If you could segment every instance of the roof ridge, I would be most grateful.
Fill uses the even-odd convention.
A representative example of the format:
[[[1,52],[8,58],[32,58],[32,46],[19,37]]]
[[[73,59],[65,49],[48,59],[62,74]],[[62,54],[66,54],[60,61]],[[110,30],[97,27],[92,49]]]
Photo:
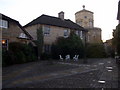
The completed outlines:
[[[60,19],[62,18],[57,17],[44,14],[43,14],[40,16],[39,17],[43,16],[47,16],[51,18],[51,17],[54,18],[62,20]],[[67,20],[71,20],[69,19],[65,19],[62,21]]]
[[[84,28],[76,24],[76,23],[69,19],[65,19],[63,20],[58,17],[51,16],[43,14],[42,15],[30,22],[23,27],[26,27],[38,24],[48,25],[61,27],[73,29],[74,31],[74,29],[77,30],[83,30]]]

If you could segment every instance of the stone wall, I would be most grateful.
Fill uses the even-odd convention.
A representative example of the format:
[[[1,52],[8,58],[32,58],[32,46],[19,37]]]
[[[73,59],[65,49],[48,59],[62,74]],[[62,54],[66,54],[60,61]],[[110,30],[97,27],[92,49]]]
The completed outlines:
[[[48,35],[44,35],[44,44],[49,44],[50,45],[55,42],[58,37],[64,37],[64,30],[69,30],[69,35],[70,33],[70,29],[66,28],[59,27],[55,26],[50,26],[50,34]],[[33,25],[25,28],[26,31],[32,36],[34,40],[37,40],[37,30],[40,26],[40,24],[38,25]],[[48,25],[42,25],[43,31],[44,33],[44,27]]]
[[[75,14],[75,19],[76,23],[85,28],[88,27],[94,27],[94,24],[93,13],[90,12],[86,10],[82,10],[82,11]],[[90,25],[90,21],[92,21],[92,26]],[[80,23],[81,22],[83,23]]]
[[[101,43],[102,42],[101,37],[101,29],[99,28],[88,28],[87,38],[87,42],[90,43]]]

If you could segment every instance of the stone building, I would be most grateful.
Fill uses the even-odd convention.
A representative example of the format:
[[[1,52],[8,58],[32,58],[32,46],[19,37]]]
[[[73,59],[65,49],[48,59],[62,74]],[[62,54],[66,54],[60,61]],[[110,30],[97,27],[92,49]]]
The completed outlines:
[[[107,55],[110,56],[112,55],[114,51],[114,47],[112,43],[113,39],[109,39],[108,41],[107,39],[105,43],[104,41],[104,47]]]
[[[13,42],[28,43],[29,43],[29,42],[32,38],[28,32],[24,30],[24,29],[20,24],[19,22],[9,17],[2,14],[0,14],[1,15],[0,20],[0,29],[2,32],[2,34],[0,34],[1,35],[3,35],[1,37],[2,41],[1,39],[2,43],[2,47],[4,48],[8,48],[6,49],[8,50],[9,43],[12,42]]]
[[[118,4],[118,8],[117,19],[119,22],[120,25],[120,0],[119,0]]]
[[[102,42],[101,37],[101,28],[94,27],[94,16],[93,15],[94,13],[85,9],[85,6],[83,6],[83,10],[79,11],[75,13],[75,20],[77,24],[83,27],[88,30],[87,35],[86,33],[86,38],[88,43],[101,43]]]
[[[64,12],[60,12],[58,15],[58,17],[56,17],[45,15],[44,14],[37,18],[32,21],[26,25],[24,27],[26,31],[27,29],[27,31],[33,38],[33,40],[37,40],[37,30],[41,25],[42,27],[42,28],[44,36],[44,44],[43,48],[44,46],[43,51],[46,52],[50,52],[51,48],[51,45],[56,41],[58,37],[63,37],[65,38],[69,36],[71,30],[75,31],[78,36],[79,34],[80,39],[81,38],[83,37],[81,33],[81,31],[85,31],[83,27],[80,26],[68,19],[64,19]]]

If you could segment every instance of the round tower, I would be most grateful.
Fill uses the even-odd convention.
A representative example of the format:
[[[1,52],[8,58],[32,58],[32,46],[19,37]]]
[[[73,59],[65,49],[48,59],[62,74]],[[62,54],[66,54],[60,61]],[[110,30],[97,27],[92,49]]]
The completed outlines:
[[[83,5],[83,10],[79,11],[75,13],[75,20],[77,24],[85,28],[90,28],[94,27],[94,22],[93,15],[94,13],[85,9],[85,5]]]
[[[89,31],[86,33],[86,41],[89,43],[101,43],[102,42],[101,37],[101,28],[94,27],[94,14],[93,16],[94,13],[85,9],[85,5],[83,5],[83,10],[79,11],[75,13],[75,20],[77,24],[83,27]]]

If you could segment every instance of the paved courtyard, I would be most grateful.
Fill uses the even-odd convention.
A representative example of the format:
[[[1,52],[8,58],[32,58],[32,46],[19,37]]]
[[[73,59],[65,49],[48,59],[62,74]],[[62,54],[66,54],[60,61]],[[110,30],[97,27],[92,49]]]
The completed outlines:
[[[25,64],[17,65],[12,66],[3,68],[3,88],[118,88],[118,68],[116,64],[114,59],[108,58],[106,59],[90,59],[86,60],[89,62],[86,64],[82,64],[81,61],[58,61],[53,61],[53,63],[45,61],[46,62],[33,62]]]

